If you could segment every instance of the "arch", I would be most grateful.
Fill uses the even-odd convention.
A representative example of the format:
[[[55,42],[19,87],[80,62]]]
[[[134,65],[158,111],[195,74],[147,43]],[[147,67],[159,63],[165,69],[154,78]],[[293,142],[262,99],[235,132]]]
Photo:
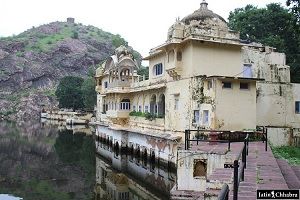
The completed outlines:
[[[168,62],[174,62],[175,54],[174,50],[170,50],[172,51],[169,51],[168,56]]]
[[[154,93],[151,97],[150,102],[150,113],[152,114],[156,114],[157,112],[156,96]]]
[[[134,152],[134,145],[132,144],[131,147],[130,152],[133,156]]]
[[[163,94],[161,94],[159,98],[158,107],[158,116],[163,118],[165,114],[165,95]]]
[[[133,69],[138,69],[137,65],[136,64],[131,58],[125,57],[126,58],[121,58],[118,64],[118,66],[122,67],[125,66],[129,66]]]
[[[150,160],[151,164],[155,164],[155,152],[153,151],[152,150]]]
[[[122,101],[120,103],[120,110],[130,110],[130,99],[122,99]]]
[[[147,149],[145,148],[143,152],[143,159],[144,165],[147,165]]]
[[[129,81],[130,77],[132,74],[132,70],[129,68],[124,68],[120,70],[119,75],[121,81]]]
[[[139,145],[136,149],[136,157],[139,161],[140,157],[140,149]]]
[[[201,160],[194,160],[194,164],[193,177],[201,177],[206,176],[207,172],[207,163],[205,161]]]
[[[115,144],[115,154],[118,158],[120,149],[119,145],[118,140]]]
[[[115,151],[117,151],[117,153],[120,149],[120,147],[118,141],[115,143]]]

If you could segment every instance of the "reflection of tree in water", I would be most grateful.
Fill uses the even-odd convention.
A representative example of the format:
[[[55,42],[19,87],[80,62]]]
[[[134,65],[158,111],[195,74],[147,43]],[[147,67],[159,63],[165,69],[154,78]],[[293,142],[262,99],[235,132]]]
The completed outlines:
[[[38,124],[28,124],[20,126],[14,123],[0,122],[0,193],[6,193],[21,197],[25,199],[36,200],[41,199],[45,200],[84,199],[92,199],[95,171],[94,143],[91,136],[85,136],[81,134],[75,135],[66,131],[61,133],[57,134],[57,129],[49,128],[43,128]]]
[[[87,173],[87,181],[90,182],[94,180],[95,170],[95,144],[93,139],[90,135],[89,137],[82,133],[76,133],[74,136],[71,130],[65,130],[60,132],[58,137],[54,146],[55,150],[59,157],[61,161],[67,164],[72,164],[81,166]]]

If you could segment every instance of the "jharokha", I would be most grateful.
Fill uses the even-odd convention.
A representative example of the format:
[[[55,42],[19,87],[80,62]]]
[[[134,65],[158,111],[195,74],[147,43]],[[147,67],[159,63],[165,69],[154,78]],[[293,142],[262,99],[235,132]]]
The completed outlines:
[[[199,179],[188,179],[190,175],[184,172],[180,172],[182,166],[195,172],[199,160],[203,163],[204,177],[209,176],[216,167],[224,165],[228,160],[223,156],[211,158],[209,154],[203,157],[189,161],[185,160],[179,152],[180,146],[184,142],[185,130],[244,131],[255,131],[258,126],[264,126],[268,131],[269,140],[275,143],[284,144],[299,143],[300,132],[300,85],[290,83],[290,67],[286,65],[286,57],[284,53],[276,52],[274,48],[260,44],[241,40],[238,32],[230,30],[225,20],[220,16],[208,9],[208,4],[204,0],[198,9],[181,20],[177,19],[167,32],[166,42],[150,50],[149,55],[143,59],[149,61],[149,78],[136,74],[139,67],[133,56],[132,49],[121,45],[96,71],[97,111],[97,137],[103,139],[117,149],[126,149],[166,166],[177,166],[177,180],[186,175],[185,185],[178,182],[178,190],[206,190]],[[286,134],[292,135],[292,138],[286,139]]]

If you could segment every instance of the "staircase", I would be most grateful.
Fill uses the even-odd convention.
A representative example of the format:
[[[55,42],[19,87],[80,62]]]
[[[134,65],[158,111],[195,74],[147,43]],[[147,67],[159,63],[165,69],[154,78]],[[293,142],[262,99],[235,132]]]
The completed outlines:
[[[300,174],[300,166],[290,166],[286,160],[281,159],[277,159],[277,162],[280,169],[288,186],[289,189],[299,189],[300,187],[300,178],[299,180]]]

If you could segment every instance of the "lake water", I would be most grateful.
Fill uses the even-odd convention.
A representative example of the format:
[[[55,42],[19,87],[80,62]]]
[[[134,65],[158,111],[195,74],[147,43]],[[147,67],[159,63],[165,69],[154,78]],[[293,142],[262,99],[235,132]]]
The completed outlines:
[[[174,171],[165,169],[145,163],[143,164],[138,162],[129,155],[123,154],[116,154],[109,146],[95,141],[92,135],[86,135],[86,129],[83,134],[77,129],[75,134],[70,130],[59,128],[55,125],[48,125],[37,123],[18,124],[13,122],[5,122],[1,121],[0,127],[0,200],[13,200],[17,199],[32,200],[48,200],[83,199],[87,200],[96,199],[168,199],[170,191],[174,184],[176,176]]]

